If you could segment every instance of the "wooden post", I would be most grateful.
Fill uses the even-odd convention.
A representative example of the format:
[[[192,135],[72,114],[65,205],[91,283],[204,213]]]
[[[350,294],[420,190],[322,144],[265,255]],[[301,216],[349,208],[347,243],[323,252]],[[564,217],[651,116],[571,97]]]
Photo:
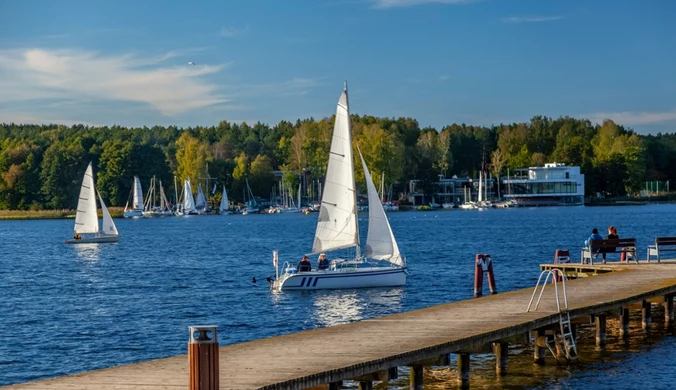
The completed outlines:
[[[546,337],[544,329],[537,329],[536,334],[535,341],[533,346],[534,348],[534,363],[540,365],[545,365],[546,341]]]
[[[358,390],[373,390],[373,382],[369,381],[360,381],[358,386]]]
[[[649,329],[651,325],[651,304],[649,301],[643,300],[642,303],[642,325],[643,329]]]
[[[410,390],[423,390],[423,366],[419,365],[410,367]]]
[[[620,309],[620,320],[619,318],[620,326],[620,336],[624,338],[628,338],[629,336],[629,309],[624,307]]]
[[[457,355],[458,375],[457,373],[458,389],[470,389],[470,353],[459,353]]]
[[[597,346],[602,346],[606,344],[606,314],[600,314],[595,317],[596,327],[596,342]]]
[[[670,294],[669,295],[665,295],[664,299],[665,299],[664,305],[665,317],[665,323],[668,325],[672,325],[674,322],[674,296]]]
[[[498,376],[502,375],[506,375],[508,371],[508,343],[502,342],[494,342],[493,345],[494,353],[496,357],[496,373]]]
[[[219,363],[217,333],[217,326],[190,326],[189,329],[190,334],[188,348],[189,372],[189,390],[210,390],[219,388]]]

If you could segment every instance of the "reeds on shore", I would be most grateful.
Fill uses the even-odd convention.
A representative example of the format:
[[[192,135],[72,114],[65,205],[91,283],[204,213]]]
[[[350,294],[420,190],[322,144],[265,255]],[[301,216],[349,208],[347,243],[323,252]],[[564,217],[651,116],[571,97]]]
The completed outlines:
[[[76,210],[64,209],[62,210],[0,210],[0,220],[12,220],[35,219],[60,219],[75,218]],[[110,207],[108,210],[113,218],[119,218],[123,216],[123,207]],[[103,217],[99,208],[98,213],[99,218]]]

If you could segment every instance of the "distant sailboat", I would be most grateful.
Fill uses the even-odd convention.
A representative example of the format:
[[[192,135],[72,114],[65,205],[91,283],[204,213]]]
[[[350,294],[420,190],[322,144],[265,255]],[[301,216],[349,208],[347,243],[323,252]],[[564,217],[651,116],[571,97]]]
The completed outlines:
[[[347,84],[338,101],[335,121],[326,174],[326,181],[321,203],[312,251],[314,253],[351,248],[356,248],[356,256],[352,259],[333,259],[327,269],[316,269],[299,273],[294,265],[287,262],[279,273],[277,251],[273,255],[273,260],[276,270],[276,277],[271,283],[271,288],[278,291],[287,290],[307,290],[398,286],[406,284],[407,272],[404,258],[400,252],[378,194],[363,157],[359,154],[364,172],[367,186],[369,206],[369,223],[365,251],[361,255],[358,223],[352,142],[347,91]]]
[[[229,202],[226,190],[225,185],[223,185],[222,197],[221,202],[219,208],[219,214],[224,215],[230,215],[231,213],[229,205]]]
[[[155,201],[157,196],[157,187],[155,178],[153,176],[146,200],[144,202],[144,206],[143,217],[160,217],[173,215],[170,206],[163,189],[162,182],[159,180],[159,199],[161,205],[157,206]]]
[[[207,213],[208,211],[208,206],[206,198],[203,191],[202,192],[201,184],[202,183],[198,184],[198,192],[196,196],[195,204],[195,208],[197,212],[198,215],[202,215]]]
[[[108,211],[100,195],[96,189],[94,181],[92,163],[90,162],[85,172],[80,191],[74,226],[74,238],[64,241],[68,244],[117,242],[119,239],[119,234],[111,216]],[[96,200],[97,194],[101,207],[103,216],[102,220],[102,229],[99,228]]]
[[[198,215],[195,205],[195,201],[193,197],[191,188],[190,179],[186,179],[184,182],[184,188],[182,194],[182,201],[181,205],[176,212],[176,215],[181,216],[194,215]]]
[[[129,200],[128,200],[124,210],[123,215],[126,218],[137,218],[142,217],[143,207],[144,204],[141,184],[138,176],[134,176],[134,184],[131,196],[132,205],[133,206],[129,207]]]

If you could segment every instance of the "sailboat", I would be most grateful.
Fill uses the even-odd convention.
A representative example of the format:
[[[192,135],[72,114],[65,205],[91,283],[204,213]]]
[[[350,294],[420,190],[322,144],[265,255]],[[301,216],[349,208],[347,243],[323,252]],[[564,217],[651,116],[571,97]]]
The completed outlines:
[[[407,271],[404,258],[400,253],[377,191],[363,158],[359,152],[367,185],[369,205],[369,223],[365,250],[362,256],[360,245],[351,129],[348,104],[347,83],[338,102],[325,182],[314,240],[312,253],[317,253],[350,248],[356,248],[356,256],[352,259],[333,259],[327,269],[298,272],[294,265],[286,262],[280,271],[278,265],[278,251],[273,251],[273,262],[277,276],[269,282],[274,291],[291,290],[308,290],[398,286],[406,284]]]
[[[156,184],[157,180],[153,176],[144,205],[143,217],[161,217],[173,215],[168,201],[164,192],[161,180],[159,182],[159,196],[160,204],[158,207],[155,202],[157,195],[157,186]]]
[[[225,185],[223,185],[223,189],[221,202],[219,208],[219,214],[224,215],[230,215],[231,213],[229,205],[229,202],[226,190]]]
[[[134,176],[134,185],[132,190],[131,197],[132,205],[130,209],[129,204],[129,200],[128,200],[123,213],[124,218],[137,218],[142,217],[143,207],[144,204],[142,190],[140,181],[138,176]]]
[[[92,163],[90,162],[85,172],[80,191],[74,226],[74,238],[65,241],[66,244],[95,243],[100,243],[117,242],[119,239],[119,234],[111,216],[95,186],[93,175]],[[101,207],[103,216],[102,220],[102,229],[99,228],[96,200],[97,194]]]
[[[242,212],[242,215],[246,215],[254,213],[258,213],[261,211],[260,210],[248,182],[248,179],[245,178],[248,196],[248,201],[245,202],[245,207]]]
[[[198,215],[195,205],[195,202],[193,196],[191,187],[190,180],[189,178],[184,181],[184,188],[182,194],[182,203],[176,212],[176,215],[181,216],[194,215]]]
[[[207,213],[208,212],[207,201],[203,191],[202,192],[201,184],[202,183],[198,184],[198,191],[195,203],[195,208],[198,215],[202,215]]]

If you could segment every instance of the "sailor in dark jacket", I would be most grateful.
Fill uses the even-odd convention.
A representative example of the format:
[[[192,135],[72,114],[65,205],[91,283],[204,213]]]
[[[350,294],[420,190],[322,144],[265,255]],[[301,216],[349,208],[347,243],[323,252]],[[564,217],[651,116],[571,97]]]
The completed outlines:
[[[307,272],[311,271],[311,264],[309,259],[308,256],[303,256],[297,267],[297,271],[300,272]]]

